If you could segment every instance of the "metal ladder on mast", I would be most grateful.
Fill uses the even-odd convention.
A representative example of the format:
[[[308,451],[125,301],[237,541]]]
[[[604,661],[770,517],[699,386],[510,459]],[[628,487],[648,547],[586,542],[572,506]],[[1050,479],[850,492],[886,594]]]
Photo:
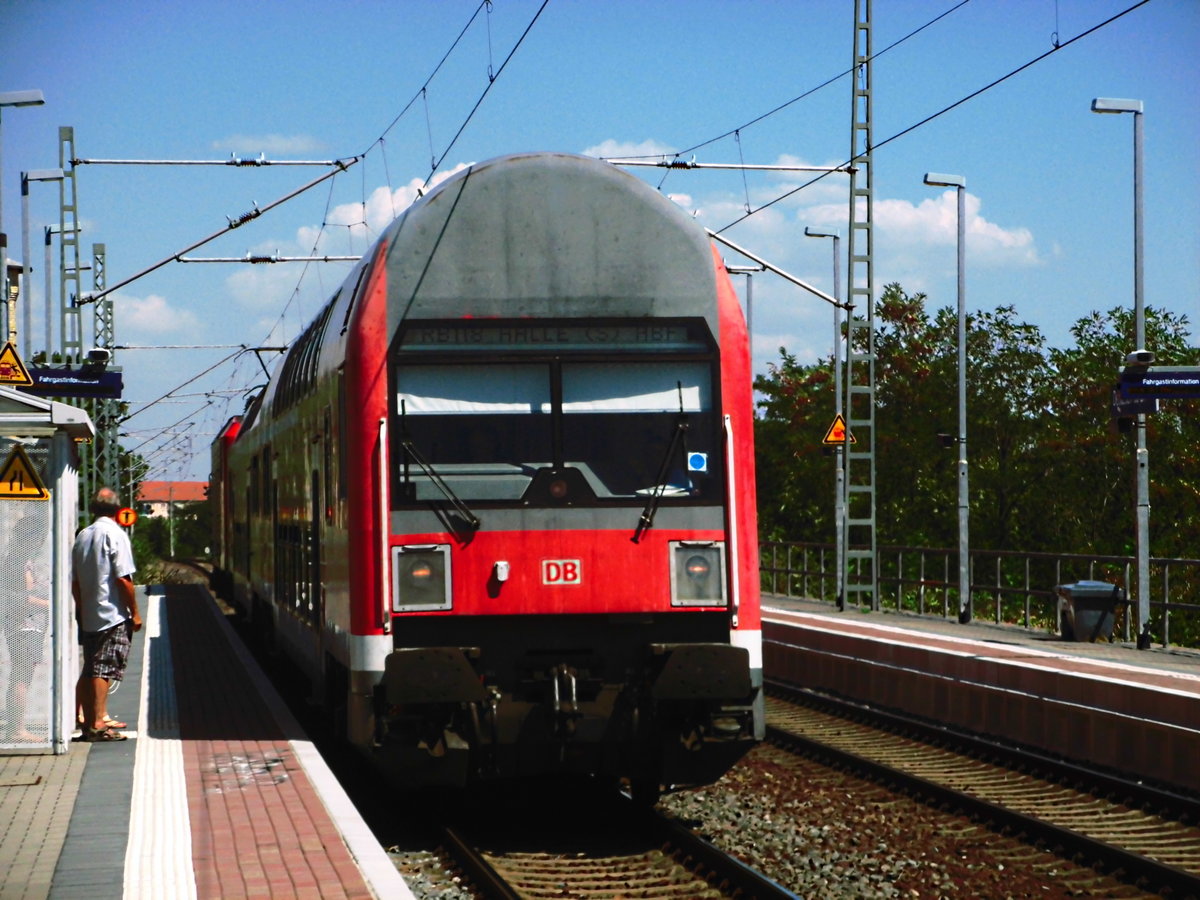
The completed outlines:
[[[870,0],[855,0],[853,103],[851,143],[850,224],[848,239],[848,297],[853,306],[847,321],[846,392],[845,403],[847,427],[857,443],[846,445],[845,483],[846,495],[844,594],[838,605],[879,609],[876,532],[875,459],[875,380],[873,242],[873,200],[871,68]]]

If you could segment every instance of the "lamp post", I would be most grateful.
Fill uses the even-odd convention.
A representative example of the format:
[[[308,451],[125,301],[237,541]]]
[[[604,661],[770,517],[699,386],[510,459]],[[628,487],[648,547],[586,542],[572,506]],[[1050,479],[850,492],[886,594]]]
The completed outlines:
[[[11,320],[11,312],[9,287],[10,281],[7,260],[7,236],[4,230],[3,209],[3,194],[2,131],[0,131],[0,287],[3,293],[3,304],[10,318],[7,324],[8,335],[15,332],[15,322]],[[23,90],[25,91],[0,92],[0,121],[2,121],[2,112],[4,107],[22,107],[44,105],[44,98],[41,90]]]
[[[5,107],[18,107],[39,106],[44,104],[44,98],[41,90],[23,90],[25,91],[0,92],[0,115]],[[2,194],[3,187],[2,168],[2,132],[0,132],[0,234],[4,233]]]
[[[1136,351],[1145,351],[1145,325],[1143,291],[1143,169],[1144,112],[1142,100],[1095,98],[1091,105],[1092,112],[1108,114],[1132,113],[1134,120],[1134,294]],[[1139,649],[1148,649],[1150,645],[1148,628],[1149,614],[1149,498],[1148,451],[1146,437],[1146,415],[1140,412],[1136,418],[1136,530],[1138,628],[1137,645]]]
[[[62,181],[65,176],[63,169],[30,170],[21,173],[22,218],[23,288],[26,294],[24,301],[24,332],[22,340],[24,358],[28,361],[31,357],[32,323],[32,297],[30,287],[30,277],[31,269],[30,260],[29,197],[29,183],[37,181]],[[51,349],[47,346],[46,351],[48,357]]]
[[[748,336],[752,337],[752,326],[753,294],[752,289],[753,275],[767,270],[762,266],[750,266],[726,265],[726,271],[730,274],[739,274],[747,276],[746,295],[746,323]]]
[[[836,590],[839,608],[844,605],[844,584],[846,563],[845,544],[845,455],[849,438],[849,428],[842,446],[834,446],[835,460],[835,554],[837,570]],[[841,307],[833,306],[834,343],[832,360],[834,372],[835,416],[841,416],[842,410]],[[818,231],[806,226],[804,234],[811,238],[832,238],[833,282],[833,298],[841,300],[839,259],[840,234],[835,231]]]
[[[51,273],[52,269],[52,234],[61,233],[61,227],[56,225],[49,225],[44,228],[44,300],[45,320],[44,324],[45,344],[45,366],[52,366],[52,303],[51,299],[52,291]]]
[[[925,185],[956,188],[957,197],[957,301],[958,323],[958,429],[957,444],[959,452],[958,467],[959,589],[959,622],[965,624],[972,619],[972,607],[970,589],[968,460],[967,447],[966,384],[967,355],[966,350],[965,273],[965,176],[928,173],[924,177]]]

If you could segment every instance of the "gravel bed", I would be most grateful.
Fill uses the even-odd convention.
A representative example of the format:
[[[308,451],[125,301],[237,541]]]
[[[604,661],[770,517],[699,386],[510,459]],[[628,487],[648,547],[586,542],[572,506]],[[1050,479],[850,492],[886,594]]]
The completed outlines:
[[[1153,896],[983,828],[966,818],[952,816],[869,783],[765,744],[752,751],[743,762],[713,786],[668,795],[658,807],[684,821],[712,843],[804,898],[1041,898]]]
[[[668,795],[659,802],[659,810],[678,818],[721,849],[732,854],[803,898],[874,900],[878,898],[1128,898],[1154,896],[994,832],[964,817],[952,816],[874,784],[763,744],[715,785]],[[394,846],[389,852],[418,900],[472,900],[456,875],[446,870],[438,853]],[[557,897],[576,897],[568,883]]]

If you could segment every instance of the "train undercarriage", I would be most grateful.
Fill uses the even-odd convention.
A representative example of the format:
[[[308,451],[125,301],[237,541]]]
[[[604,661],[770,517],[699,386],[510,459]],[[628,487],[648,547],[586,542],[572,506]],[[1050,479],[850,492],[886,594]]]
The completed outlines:
[[[388,656],[385,673],[374,693],[374,757],[391,779],[404,787],[457,787],[493,780],[578,774],[628,782],[642,799],[653,800],[662,788],[714,782],[763,735],[760,674],[751,672],[747,651],[727,643],[645,643],[616,674],[607,662],[587,653],[497,653],[515,664],[504,678],[481,646],[400,647]]]

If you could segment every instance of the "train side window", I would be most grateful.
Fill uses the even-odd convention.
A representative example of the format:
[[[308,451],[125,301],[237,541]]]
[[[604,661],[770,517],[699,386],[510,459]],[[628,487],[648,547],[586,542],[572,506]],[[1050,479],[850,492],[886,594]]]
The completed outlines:
[[[261,483],[262,493],[259,501],[261,510],[265,514],[273,513],[272,478],[272,467],[271,448],[268,444],[262,451]]]
[[[333,447],[332,414],[327,406],[323,416],[323,494],[324,516],[327,523],[332,523],[334,516],[334,487],[332,474],[333,466]],[[314,496],[314,503],[319,502]]]
[[[337,448],[337,497],[339,501],[346,501],[348,494],[348,474],[346,470],[345,462],[348,458],[346,443],[348,431],[348,413],[346,393],[344,368],[338,368],[337,377],[338,439]]]
[[[340,333],[345,334],[347,330],[352,312],[364,277],[369,267],[365,262],[359,268],[358,275],[353,289],[349,294],[344,318],[341,326]]]

